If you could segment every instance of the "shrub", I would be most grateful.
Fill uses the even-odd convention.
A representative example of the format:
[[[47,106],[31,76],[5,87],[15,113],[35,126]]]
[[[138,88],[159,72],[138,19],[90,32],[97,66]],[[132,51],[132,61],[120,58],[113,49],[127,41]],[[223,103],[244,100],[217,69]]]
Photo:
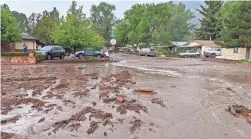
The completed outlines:
[[[35,57],[36,57],[36,61],[39,62],[43,61],[44,59],[44,57],[41,52],[36,52]]]
[[[29,53],[27,52],[5,52],[0,54],[2,55],[0,56],[29,56]]]
[[[157,48],[157,54],[160,55],[167,55],[168,53],[168,51],[164,48]]]

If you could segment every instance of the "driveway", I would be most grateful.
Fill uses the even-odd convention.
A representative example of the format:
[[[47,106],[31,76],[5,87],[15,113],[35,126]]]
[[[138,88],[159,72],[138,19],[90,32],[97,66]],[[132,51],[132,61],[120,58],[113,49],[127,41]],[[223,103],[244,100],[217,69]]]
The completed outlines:
[[[97,139],[106,137],[111,139],[120,138],[129,139],[127,138],[149,139],[156,138],[160,139],[169,138],[211,138],[219,139],[226,138],[231,139],[242,138],[247,139],[251,138],[251,126],[243,116],[236,117],[225,110],[229,105],[238,104],[251,108],[251,66],[239,64],[227,64],[214,62],[204,61],[194,58],[168,58],[144,57],[120,54],[114,56],[120,61],[115,63],[78,63],[23,65],[2,65],[2,119],[15,118],[2,125],[1,130],[7,135],[17,138],[23,138],[25,137],[33,139],[58,138],[63,139],[74,138],[90,138]],[[157,94],[151,95],[139,94],[134,92],[134,89],[152,89]],[[159,100],[157,104],[152,100]]]

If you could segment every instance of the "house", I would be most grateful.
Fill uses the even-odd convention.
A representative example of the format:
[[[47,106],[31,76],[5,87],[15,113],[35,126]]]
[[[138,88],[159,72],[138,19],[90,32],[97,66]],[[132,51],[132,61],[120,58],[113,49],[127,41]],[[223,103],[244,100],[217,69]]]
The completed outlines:
[[[221,51],[222,56],[218,58],[229,59],[236,60],[240,60],[245,59],[246,53],[246,48],[222,48]],[[250,54],[250,61],[251,59],[251,52]]]
[[[173,41],[171,42],[172,44],[171,45],[167,47],[167,51],[171,52],[172,54],[178,51],[178,49],[183,47],[189,43],[187,42],[183,42]]]
[[[14,52],[18,52],[23,51],[23,48],[24,42],[27,46],[29,51],[35,51],[37,48],[38,44],[40,44],[39,40],[36,38],[25,33],[23,33],[22,36],[22,42],[13,43],[5,44],[1,44],[1,52],[10,52],[10,51]]]
[[[201,55],[204,56],[203,52],[204,53],[206,51],[208,51],[212,49],[213,48],[222,47],[216,44],[215,43],[214,41],[206,40],[194,40],[190,41],[186,46],[183,47],[194,48],[201,52]]]

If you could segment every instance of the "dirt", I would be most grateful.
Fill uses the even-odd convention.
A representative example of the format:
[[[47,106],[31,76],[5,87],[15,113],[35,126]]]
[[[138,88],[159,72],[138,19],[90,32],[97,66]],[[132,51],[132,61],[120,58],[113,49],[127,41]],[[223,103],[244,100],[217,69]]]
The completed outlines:
[[[17,105],[26,104],[30,104],[31,102],[32,106],[30,107],[37,109],[39,112],[41,110],[44,105],[44,102],[38,99],[30,98],[22,98],[18,100],[15,104],[17,107]]]
[[[121,103],[119,107],[117,107],[116,111],[120,113],[121,114],[126,114],[127,112],[127,110],[133,111],[139,114],[140,114],[140,111],[142,111],[146,113],[148,112],[148,108],[144,106],[143,106],[135,101],[136,100],[132,100],[130,101],[126,101],[123,103]]]
[[[89,120],[90,122],[92,117],[96,119],[99,119],[104,122],[107,122],[107,120],[112,118],[112,114],[111,113],[107,113],[101,110],[90,107],[86,107],[86,108],[79,112],[71,116],[71,118],[57,122],[52,126],[54,127],[53,132],[55,133],[61,128],[63,128],[67,126],[70,122],[85,121],[86,119],[85,114],[90,113]],[[92,121],[93,124],[90,125],[90,129],[87,130],[88,134],[92,133],[96,130],[96,126],[93,122],[95,121]],[[78,125],[72,125],[77,127],[75,128],[73,128],[77,130],[81,125],[79,123]],[[108,122],[109,124],[109,121]]]
[[[11,133],[1,132],[1,139],[10,139],[16,134]]]
[[[62,99],[63,97],[63,95],[59,94],[53,94],[53,92],[49,91],[48,90],[47,94],[42,97],[44,99],[50,99],[54,97],[57,99]]]
[[[74,94],[75,97],[80,97],[80,98],[84,97],[89,96],[88,92],[89,94],[89,90],[87,89],[83,91],[79,91],[75,93]]]
[[[70,100],[63,100],[65,106],[69,104],[73,104],[74,105],[76,103]]]
[[[87,131],[88,135],[92,134],[99,128],[98,123],[99,122],[93,121],[90,123],[90,126],[88,130]]]
[[[135,116],[131,122],[130,122],[132,125],[130,128],[131,133],[133,133],[137,130],[140,130],[140,126],[141,127],[143,123],[140,119],[136,119]]]
[[[159,98],[154,98],[150,101],[153,103],[159,104],[160,106],[165,107],[166,107],[166,106],[163,101]]]
[[[68,126],[69,129],[70,127],[70,131],[78,130],[78,128],[82,126],[81,125],[80,123],[74,123]]]

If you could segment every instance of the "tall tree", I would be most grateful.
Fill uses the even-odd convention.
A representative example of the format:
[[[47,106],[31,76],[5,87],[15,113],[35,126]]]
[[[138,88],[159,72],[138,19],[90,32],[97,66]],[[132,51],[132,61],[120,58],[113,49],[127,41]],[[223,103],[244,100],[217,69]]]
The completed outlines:
[[[98,49],[103,47],[104,46],[104,42],[103,38],[99,36],[96,32],[92,30],[89,23],[85,17],[84,13],[82,11],[82,6],[78,7],[77,8],[77,4],[74,0],[67,13],[67,17],[66,18],[59,27],[55,29],[52,33],[52,37],[55,42],[55,43],[60,44],[64,46],[68,46],[73,47],[74,51],[89,47],[96,48]]]
[[[246,57],[245,57],[247,60],[250,59],[251,38],[251,23],[250,25],[251,19],[251,2],[249,1],[241,1],[237,2],[227,2],[223,7],[220,13],[222,16],[224,22],[224,26],[220,34],[221,37],[218,39],[218,43],[219,43],[229,48],[239,47],[246,48]]]
[[[16,18],[12,15],[10,10],[5,8],[1,8],[1,43],[5,44],[6,43],[10,43],[17,42],[21,41],[21,34],[19,29],[18,28],[18,24]]]
[[[195,17],[194,16],[193,14],[190,10],[186,10],[186,8],[184,4],[182,3],[180,3],[176,6],[172,6],[171,14],[172,13],[170,20],[167,24],[168,32],[173,35],[171,35],[171,40],[174,41],[183,41],[187,39],[185,38],[191,35],[193,30],[195,27],[196,26],[192,24],[191,25],[190,20]]]
[[[24,13],[20,13],[16,11],[12,11],[13,16],[17,19],[19,28],[21,32],[23,32],[28,29],[28,20],[25,14]]]
[[[210,38],[213,40],[219,38],[219,34],[220,30],[222,27],[220,18],[217,17],[217,12],[221,9],[223,2],[221,1],[205,1],[206,6],[204,6],[200,5],[200,9],[196,9],[204,16],[203,19],[199,20],[201,24],[201,26],[200,28],[196,30],[197,37],[201,39],[209,40]]]
[[[117,20],[113,13],[116,9],[115,5],[112,5],[105,2],[101,2],[100,4],[96,6],[97,5],[92,5],[90,12],[91,12],[91,16],[90,18],[93,28],[107,41],[105,42],[109,42],[111,33],[112,31],[112,27],[116,24],[116,20]]]

